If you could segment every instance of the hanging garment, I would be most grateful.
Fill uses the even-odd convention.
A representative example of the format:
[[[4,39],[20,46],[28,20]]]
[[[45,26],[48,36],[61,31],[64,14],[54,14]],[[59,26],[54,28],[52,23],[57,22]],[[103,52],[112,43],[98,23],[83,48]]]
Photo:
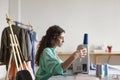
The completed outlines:
[[[31,59],[31,55],[29,51],[30,50],[29,45],[29,40],[30,42],[28,34],[26,30],[26,29],[21,28],[18,26],[12,25],[12,27],[14,34],[16,34],[17,37],[21,48],[23,54],[25,59],[25,61],[30,61]],[[10,55],[11,50],[10,41],[10,36],[11,32],[10,31],[10,27],[6,27],[3,31],[2,33],[1,42],[0,58],[0,62],[3,62],[1,63],[6,65],[6,69],[8,66]]]
[[[36,49],[37,37],[37,36],[36,32],[32,30],[28,30],[28,32],[30,39],[31,44],[30,47],[31,51],[30,49],[32,59],[31,62],[31,66],[33,70],[34,75],[35,74],[35,70],[34,69],[35,65],[34,61],[35,63],[34,58],[35,60]]]

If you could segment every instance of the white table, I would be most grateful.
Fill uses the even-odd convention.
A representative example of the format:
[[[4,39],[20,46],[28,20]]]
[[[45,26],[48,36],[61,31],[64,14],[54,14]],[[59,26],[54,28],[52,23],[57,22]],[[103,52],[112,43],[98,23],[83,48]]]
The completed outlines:
[[[120,56],[120,52],[114,51],[110,53],[108,52],[90,52],[90,56],[94,58],[93,59],[95,62],[95,64],[100,63],[98,61],[98,57],[101,56]]]
[[[58,75],[60,76],[53,76],[48,80],[115,80],[115,79],[114,79],[112,78],[118,77],[119,79],[116,79],[117,80],[120,80],[120,72],[120,66],[111,66],[111,69],[109,66],[109,76],[107,77],[103,77],[105,78],[101,79],[95,76],[96,72],[95,70],[90,70],[89,74],[83,74],[79,73],[75,75],[69,74],[64,76]],[[116,77],[116,75],[117,75],[117,76]]]

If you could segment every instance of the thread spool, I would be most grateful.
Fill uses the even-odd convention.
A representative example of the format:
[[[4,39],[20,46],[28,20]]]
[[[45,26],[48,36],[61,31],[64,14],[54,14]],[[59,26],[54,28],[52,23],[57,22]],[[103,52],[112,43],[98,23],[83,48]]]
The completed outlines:
[[[96,76],[100,78],[104,78],[104,65],[101,64],[97,64],[96,67]]]
[[[104,64],[104,76],[108,76],[108,64]]]
[[[84,37],[83,44],[87,45],[88,43],[88,34],[86,33],[85,32]]]

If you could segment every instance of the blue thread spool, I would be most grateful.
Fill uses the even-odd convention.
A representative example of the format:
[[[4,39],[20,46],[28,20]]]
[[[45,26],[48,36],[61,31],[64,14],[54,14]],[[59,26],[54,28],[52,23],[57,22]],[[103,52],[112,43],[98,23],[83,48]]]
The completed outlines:
[[[85,32],[84,37],[83,44],[87,45],[88,43],[88,34],[86,33]]]
[[[105,74],[103,75],[108,76],[108,64],[104,64],[104,72]]]

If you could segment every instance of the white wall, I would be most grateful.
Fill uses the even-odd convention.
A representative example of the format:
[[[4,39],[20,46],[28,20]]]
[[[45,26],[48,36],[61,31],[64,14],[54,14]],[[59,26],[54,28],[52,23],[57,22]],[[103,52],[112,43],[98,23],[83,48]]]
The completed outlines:
[[[88,33],[89,39],[89,46],[96,45],[112,45],[114,51],[120,51],[120,36],[119,38],[120,30],[120,0],[30,0],[21,0],[21,21],[25,23],[29,23],[29,22],[36,28],[34,28],[38,35],[40,41],[41,37],[45,34],[46,29],[50,26],[55,24],[59,25],[65,29],[66,30],[65,41],[64,45],[61,48],[56,49],[61,52],[72,52],[76,49],[77,45],[82,43],[83,41],[83,35],[84,33]],[[119,57],[111,57],[110,63],[115,64],[120,64],[118,61]],[[107,57],[103,58],[102,57],[103,62],[106,62]]]
[[[76,48],[78,44],[82,43],[83,39],[83,35],[84,33],[88,33],[89,35],[89,43],[90,45],[95,44],[103,44],[107,45],[109,44],[113,45],[113,50],[118,51],[120,51],[120,36],[119,38],[120,30],[120,22],[120,1],[118,0],[73,0],[30,0],[32,1],[26,0],[10,0],[9,5],[7,0],[1,0],[0,4],[1,13],[0,11],[1,18],[0,23],[0,36],[2,32],[2,31],[5,26],[7,26],[5,18],[5,14],[8,13],[8,5],[9,7],[9,13],[10,17],[16,20],[21,21],[24,23],[28,24],[29,22],[36,28],[34,28],[37,33],[38,33],[39,41],[41,38],[45,33],[46,29],[50,26],[55,24],[59,25],[65,29],[66,31],[65,42],[62,48],[58,49],[58,51],[68,52],[72,51]]]
[[[0,46],[1,44],[1,36],[3,29],[7,26],[6,19],[6,14],[8,14],[8,0],[0,0]]]
[[[117,51],[119,50],[120,52],[120,36],[119,38],[120,30],[120,6],[120,0],[30,0],[21,0],[21,21],[28,24],[29,22],[35,27],[35,31],[38,33],[39,41],[41,38],[45,33],[46,29],[50,26],[55,24],[59,25],[65,29],[66,31],[65,42],[62,48],[58,49],[58,51],[69,52],[75,50],[78,44],[81,44],[83,40],[83,35],[84,33],[88,33],[89,35],[89,43],[90,45],[95,44],[102,44],[109,45],[109,44],[113,45],[113,50]]]
[[[12,20],[13,19],[17,21],[21,21],[21,0],[9,0],[9,16]]]
[[[0,46],[1,44],[1,36],[3,29],[7,26],[6,19],[6,14],[8,14],[8,8],[9,4],[8,6],[9,1],[7,0],[0,0]],[[0,65],[0,80],[3,78],[4,78],[5,74],[6,74],[6,70],[4,69],[6,69],[5,65],[3,66]]]
[[[54,25],[54,24],[59,25],[65,29],[66,30],[65,41],[64,46],[63,44],[62,48],[58,48],[58,51],[65,52],[70,52],[75,50],[78,44],[81,44],[83,41],[83,35],[84,33],[88,33],[89,37],[89,43],[90,47],[92,44],[102,44],[107,45],[111,44],[113,46],[113,50],[116,51],[120,51],[120,36],[119,38],[120,30],[120,22],[120,0],[10,0],[9,3],[9,11],[10,17],[14,19],[15,20],[17,20],[27,24],[30,23],[34,26],[34,30],[37,32],[39,39],[40,40],[43,35],[44,35],[46,30],[49,26]]]

